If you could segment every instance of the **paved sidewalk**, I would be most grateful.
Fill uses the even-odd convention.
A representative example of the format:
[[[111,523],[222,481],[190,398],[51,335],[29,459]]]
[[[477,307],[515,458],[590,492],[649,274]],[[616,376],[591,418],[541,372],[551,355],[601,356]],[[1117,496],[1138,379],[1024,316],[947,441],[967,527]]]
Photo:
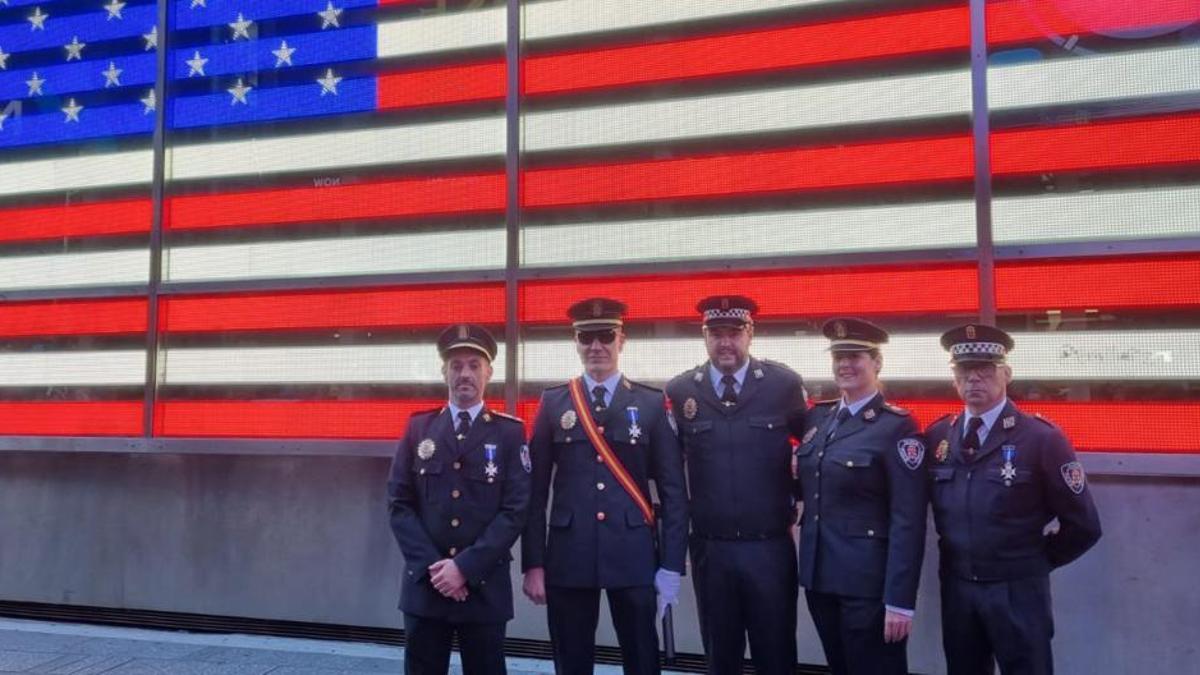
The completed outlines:
[[[360,675],[403,672],[403,648],[359,643],[235,635],[218,635],[106,627],[0,618],[0,674],[33,673],[48,675]],[[509,675],[540,675],[554,672],[549,661],[509,658]],[[621,668],[597,665],[597,675],[617,675]],[[462,673],[457,653],[453,657],[451,673]]]

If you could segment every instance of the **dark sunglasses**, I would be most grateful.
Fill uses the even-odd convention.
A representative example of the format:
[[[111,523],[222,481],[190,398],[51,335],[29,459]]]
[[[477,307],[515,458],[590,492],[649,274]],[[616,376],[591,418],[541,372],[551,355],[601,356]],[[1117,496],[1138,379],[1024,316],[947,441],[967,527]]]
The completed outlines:
[[[574,335],[578,343],[583,346],[588,346],[595,340],[599,340],[601,344],[611,344],[615,341],[617,333],[614,329],[605,329],[607,330],[578,332]]]

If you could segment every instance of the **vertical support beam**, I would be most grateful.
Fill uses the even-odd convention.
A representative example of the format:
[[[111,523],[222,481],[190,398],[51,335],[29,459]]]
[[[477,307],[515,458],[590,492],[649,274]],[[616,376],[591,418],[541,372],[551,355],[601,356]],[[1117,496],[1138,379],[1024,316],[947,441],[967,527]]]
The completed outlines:
[[[977,238],[980,322],[995,326],[996,316],[995,265],[992,223],[992,195],[990,149],[990,125],[987,84],[988,50],[986,24],[986,0],[970,0],[970,31],[973,140],[974,148],[976,234]]]
[[[171,0],[157,0],[156,30],[159,36],[155,54],[156,74],[154,89],[155,105],[154,129],[152,138],[153,154],[152,179],[152,220],[149,246],[150,260],[147,293],[147,308],[146,360],[143,417],[143,437],[153,436],[157,395],[158,315],[158,305],[162,268],[163,221],[165,209],[165,149],[169,39],[168,20]]]
[[[518,359],[520,338],[518,272],[520,266],[521,162],[520,106],[522,93],[521,66],[522,45],[520,16],[521,0],[507,0],[506,7],[507,28],[506,33],[506,206],[505,216],[506,238],[505,297],[505,352],[506,362],[504,391],[506,410],[515,415],[519,392],[520,365]]]

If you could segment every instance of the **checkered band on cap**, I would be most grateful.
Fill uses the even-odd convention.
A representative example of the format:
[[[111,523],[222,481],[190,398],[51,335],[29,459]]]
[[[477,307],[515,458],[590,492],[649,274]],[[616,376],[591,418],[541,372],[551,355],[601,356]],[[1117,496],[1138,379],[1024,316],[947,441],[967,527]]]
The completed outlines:
[[[1003,344],[991,342],[965,342],[952,345],[951,350],[951,354],[955,356],[966,354],[991,354],[1001,356],[1006,355],[1006,350]]]
[[[743,321],[748,323],[752,322],[750,310],[743,308],[715,309],[708,309],[703,312],[704,321],[728,319]]]

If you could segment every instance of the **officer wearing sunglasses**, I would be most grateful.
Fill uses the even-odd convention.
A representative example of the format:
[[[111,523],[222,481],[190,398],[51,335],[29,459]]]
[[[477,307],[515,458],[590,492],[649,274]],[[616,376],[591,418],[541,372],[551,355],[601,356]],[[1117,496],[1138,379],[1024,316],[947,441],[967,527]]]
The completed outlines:
[[[561,674],[591,674],[601,590],[606,594],[627,675],[659,674],[656,614],[676,601],[686,552],[687,510],[682,454],[662,390],[629,381],[619,370],[619,361],[626,337],[623,331],[624,304],[611,299],[593,298],[575,303],[569,310],[576,348],[585,372],[567,384],[549,388],[543,394],[531,441],[533,484],[529,520],[521,543],[525,593],[535,604],[546,604],[556,671]],[[661,505],[662,548],[658,547],[648,485],[653,479]],[[553,475],[553,498],[546,512]]]

